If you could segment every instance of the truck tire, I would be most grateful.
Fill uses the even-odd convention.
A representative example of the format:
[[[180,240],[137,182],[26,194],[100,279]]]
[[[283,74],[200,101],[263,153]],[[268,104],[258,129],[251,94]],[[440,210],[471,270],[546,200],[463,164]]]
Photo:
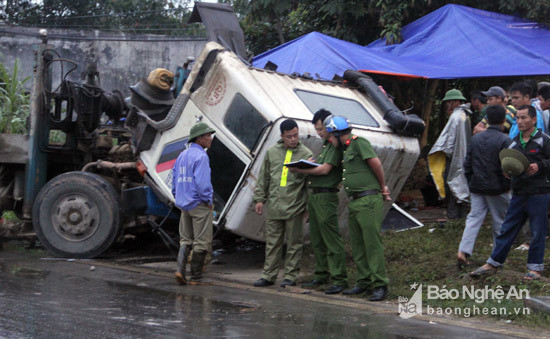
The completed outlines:
[[[120,209],[119,196],[111,184],[101,177],[95,174],[86,172],[67,172],[52,179],[41,189],[33,205],[33,223],[36,234],[47,250],[59,256],[71,258],[94,258],[106,251],[116,239],[120,231]]]

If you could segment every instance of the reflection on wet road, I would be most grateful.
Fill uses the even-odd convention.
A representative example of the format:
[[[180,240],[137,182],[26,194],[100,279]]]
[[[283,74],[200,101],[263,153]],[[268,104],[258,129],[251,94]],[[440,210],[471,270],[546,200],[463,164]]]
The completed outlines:
[[[0,252],[2,262],[0,273],[0,337],[49,337],[64,338],[87,337],[92,338],[161,337],[227,337],[282,338],[311,337],[319,338],[412,337],[490,337],[490,333],[449,326],[432,326],[424,322],[401,319],[393,315],[375,315],[358,310],[304,300],[293,299],[284,293],[272,295],[259,293],[255,290],[235,289],[214,285],[192,286],[177,286],[172,280],[165,277],[125,271],[104,267],[90,269],[90,265],[62,261],[30,260]]]

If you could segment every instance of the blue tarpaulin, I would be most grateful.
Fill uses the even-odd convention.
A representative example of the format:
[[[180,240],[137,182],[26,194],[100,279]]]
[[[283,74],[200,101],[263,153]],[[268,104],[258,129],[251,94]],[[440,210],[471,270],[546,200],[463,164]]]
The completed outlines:
[[[277,71],[290,74],[296,72],[302,74],[308,71],[313,77],[317,75],[321,78],[331,80],[335,74],[342,76],[345,70],[365,70],[385,72],[394,74],[420,76],[416,71],[423,70],[427,72],[429,67],[417,62],[404,63],[401,58],[387,53],[375,51],[363,46],[337,39],[317,32],[313,32],[268,51],[254,58],[252,63],[256,67],[263,68],[268,61],[275,63],[278,67]]]
[[[307,72],[325,79],[331,79],[335,74],[342,75],[345,70],[350,69],[381,73],[443,79],[481,77],[538,75],[550,75],[550,30],[535,23],[511,16],[455,5],[446,5],[406,26],[402,30],[403,41],[399,44],[386,46],[384,40],[378,40],[367,46],[362,46],[330,37],[316,32],[308,34],[264,53],[253,59],[253,65],[262,68],[269,60],[279,66],[278,71],[286,73],[302,73]]]

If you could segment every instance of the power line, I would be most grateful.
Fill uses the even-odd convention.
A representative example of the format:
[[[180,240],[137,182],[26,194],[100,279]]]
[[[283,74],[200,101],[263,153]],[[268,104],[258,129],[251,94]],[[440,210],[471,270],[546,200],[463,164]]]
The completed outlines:
[[[90,41],[136,41],[134,42],[152,41],[207,41],[207,36],[188,36],[184,37],[180,36],[169,36],[163,35],[151,37],[136,36],[132,37],[108,36],[98,37],[88,36],[72,35],[52,34],[48,34],[48,40],[72,40],[83,41],[81,40]],[[42,39],[42,36],[36,33],[18,32],[7,30],[0,30],[0,34],[22,36],[34,37],[38,39]]]
[[[121,12],[104,14],[100,14],[81,16],[69,16],[59,17],[59,18],[68,20],[69,19],[76,19],[91,18],[106,17],[124,15],[130,14],[134,15],[137,14],[156,13],[174,11],[180,11],[184,9],[188,9],[193,7],[192,6],[189,6],[185,7],[170,9],[155,10],[141,11]]]
[[[110,24],[48,24],[26,23],[21,23],[16,26],[27,27],[36,27],[38,26],[46,28],[71,28],[75,27],[82,28],[84,27],[89,28],[100,28],[102,27],[113,28],[117,26],[116,23]],[[140,23],[134,23],[131,25],[136,25],[135,27],[147,26],[148,27],[165,27],[169,28],[172,27],[187,28],[191,28],[200,27],[200,24],[173,23],[154,23],[150,24]],[[120,23],[119,25],[121,26],[124,24]]]
[[[95,26],[83,25],[78,26],[76,25],[67,26],[63,25],[39,25],[40,28],[66,29],[75,30],[95,30],[116,32],[117,31],[139,31],[143,32],[150,31],[154,32],[163,31],[172,31],[195,32],[199,33],[203,30],[199,27],[191,27],[187,26],[183,27],[171,26],[156,25],[149,28],[140,26],[115,27],[107,25],[98,27]],[[19,27],[38,27],[33,25],[19,25]],[[206,34],[202,35],[206,37]]]
[[[108,31],[112,32],[117,31],[169,31],[174,30],[172,31],[181,30],[185,31],[187,30],[191,30],[193,29],[173,28],[103,28],[97,30],[104,31]],[[83,30],[89,30],[89,28],[85,29],[85,28],[80,29]],[[78,30],[78,28],[72,28],[70,29],[77,30]],[[59,27],[57,28],[63,29],[63,27]]]

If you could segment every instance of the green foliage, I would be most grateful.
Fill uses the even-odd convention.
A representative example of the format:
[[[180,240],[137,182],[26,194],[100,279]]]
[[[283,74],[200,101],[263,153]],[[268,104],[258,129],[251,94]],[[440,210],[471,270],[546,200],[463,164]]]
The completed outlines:
[[[72,29],[93,29],[111,31],[119,31],[135,33],[147,33],[171,35],[204,35],[204,28],[199,24],[187,24],[192,4],[192,0],[173,0],[169,1],[161,0],[102,0],[98,1],[78,0],[45,0],[41,3],[31,0],[10,0],[4,5],[0,5],[0,18],[11,24]]]
[[[513,0],[499,0],[499,7],[503,13],[515,14],[522,17],[538,22],[550,28],[550,5],[549,1],[545,0],[525,0],[521,1]]]
[[[241,20],[241,24],[247,38],[248,47],[252,54],[258,54],[276,46],[310,32],[317,31],[340,39],[365,45],[379,38],[385,38],[389,44],[401,42],[401,30],[403,26],[445,5],[451,3],[512,15],[518,15],[550,26],[550,3],[546,0],[535,0],[519,1],[505,0],[481,2],[472,0],[461,0],[451,2],[447,0],[417,0],[413,1],[393,0],[304,0],[300,1],[286,0],[282,1],[268,0],[223,0],[233,5]]]
[[[379,0],[377,6],[381,13],[379,23],[383,27],[379,37],[386,39],[389,45],[401,42],[401,28],[404,21],[407,17],[407,11],[409,7],[414,6],[414,1],[410,2],[401,2],[395,3],[395,1],[389,0]]]
[[[258,54],[309,32],[318,31],[334,37],[364,45],[380,38],[385,38],[389,44],[401,42],[401,30],[403,26],[449,3],[457,4],[507,14],[518,15],[545,25],[550,26],[550,3],[546,0],[503,0],[482,2],[473,0],[460,0],[451,2],[447,0],[299,0],[217,0],[221,2],[232,4],[240,20],[251,54]],[[76,0],[45,0],[41,3],[33,0],[8,0],[0,3],[0,18],[11,24],[63,28],[111,30],[174,35],[204,35],[204,28],[198,24],[186,25],[192,4],[192,0],[102,0],[98,1]]]
[[[17,58],[11,71],[2,64],[0,64],[0,133],[4,133],[21,134],[26,133],[26,120],[29,114],[29,94],[25,92],[23,85],[31,78],[27,77],[22,80],[18,80],[19,68],[19,61]]]
[[[3,211],[0,216],[0,218],[6,221],[15,222],[22,222],[17,217],[13,211]]]

